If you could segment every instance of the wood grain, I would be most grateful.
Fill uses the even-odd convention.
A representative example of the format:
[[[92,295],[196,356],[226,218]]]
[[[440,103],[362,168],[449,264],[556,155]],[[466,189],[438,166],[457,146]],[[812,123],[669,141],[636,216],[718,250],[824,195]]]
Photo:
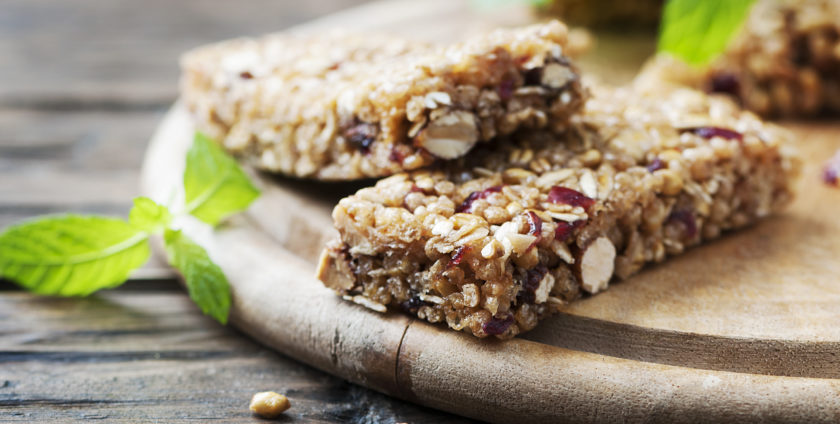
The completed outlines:
[[[360,4],[362,0],[310,0],[303,2],[260,0],[221,2],[206,0],[179,1],[151,0],[141,2],[80,0],[57,2],[46,0],[9,0],[3,2],[3,12],[0,16],[0,50],[3,65],[0,69],[0,106],[49,109],[54,111],[152,109],[171,103],[177,94],[178,58],[183,51],[206,43],[239,36],[264,34],[303,22],[324,14]]]
[[[165,422],[188,421],[255,422],[247,408],[250,396],[257,391],[274,390],[286,394],[293,404],[284,421],[326,422],[393,422],[398,421],[460,423],[463,419],[413,406],[329,376],[250,342],[235,330],[223,327],[197,312],[195,306],[171,283],[168,290],[141,290],[127,289],[105,292],[87,299],[36,298],[21,292],[3,292],[0,298],[0,422],[80,421],[101,420],[108,422]]]

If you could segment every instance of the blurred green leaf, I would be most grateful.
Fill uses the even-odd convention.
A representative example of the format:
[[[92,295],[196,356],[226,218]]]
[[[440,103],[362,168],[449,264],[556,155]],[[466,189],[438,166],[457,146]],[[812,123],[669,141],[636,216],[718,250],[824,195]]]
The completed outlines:
[[[664,9],[658,44],[658,51],[669,53],[693,65],[702,65],[708,63],[724,51],[729,42],[741,27],[749,12],[754,0],[668,0]]]

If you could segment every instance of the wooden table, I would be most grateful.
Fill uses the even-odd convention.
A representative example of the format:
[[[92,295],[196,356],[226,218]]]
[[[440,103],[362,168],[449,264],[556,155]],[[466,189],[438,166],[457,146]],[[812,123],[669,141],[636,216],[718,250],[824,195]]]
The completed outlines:
[[[0,8],[0,228],[36,215],[71,211],[125,216],[138,189],[138,173],[147,141],[177,93],[178,54],[196,45],[240,35],[255,35],[280,29],[355,4],[361,0],[311,0],[304,2],[257,0],[233,2],[171,1],[8,0]],[[178,286],[170,270],[154,259],[123,287],[83,299],[43,298],[24,293],[8,282],[0,282],[0,422],[73,421],[100,419],[108,422],[257,421],[246,408],[252,393],[272,389],[288,395],[293,404],[284,421],[345,422],[467,422],[460,418],[393,399],[343,381],[279,355],[202,315]]]

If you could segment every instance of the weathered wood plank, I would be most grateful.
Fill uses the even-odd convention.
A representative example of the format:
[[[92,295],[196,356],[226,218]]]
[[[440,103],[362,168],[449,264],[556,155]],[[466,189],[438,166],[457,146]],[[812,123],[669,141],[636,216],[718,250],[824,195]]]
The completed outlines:
[[[233,2],[152,0],[139,2],[121,1],[72,0],[59,2],[47,0],[4,0],[0,17],[0,106],[45,107],[56,111],[88,108],[112,110],[116,106],[147,108],[168,104],[175,98],[178,76],[178,58],[184,50],[209,42],[244,35],[256,35],[279,30],[324,14],[362,3],[362,0],[313,0],[302,2],[251,0]]]
[[[3,292],[0,296],[0,421],[32,422],[49,420],[72,421],[103,419],[109,422],[138,422],[153,421],[176,422],[197,421],[254,422],[246,406],[255,391],[272,390],[287,394],[293,403],[287,419],[311,422],[469,422],[460,418],[408,404],[342,381],[262,348],[231,328],[224,327],[201,315],[193,304],[179,291],[134,291],[126,289],[106,292],[87,299],[38,298],[25,293]]]

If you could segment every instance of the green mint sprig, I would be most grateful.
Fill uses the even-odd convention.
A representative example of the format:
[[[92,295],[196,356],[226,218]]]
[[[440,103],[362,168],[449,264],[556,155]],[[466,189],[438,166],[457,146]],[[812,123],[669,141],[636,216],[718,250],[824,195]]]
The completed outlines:
[[[740,28],[748,15],[751,7],[755,0],[668,0],[664,7],[657,50],[661,52],[666,52],[692,65],[703,65],[708,63],[724,51],[727,45]]]
[[[0,236],[0,275],[37,294],[65,296],[85,296],[102,289],[115,287],[125,282],[131,272],[146,263],[150,255],[149,238],[163,233],[168,260],[183,275],[189,295],[202,311],[225,325],[227,321],[231,302],[228,280],[204,249],[178,230],[170,228],[174,218],[168,208],[146,197],[136,197],[127,221],[108,217],[71,215],[46,216],[9,227]],[[245,209],[261,194],[236,162],[208,137],[197,133],[187,155],[184,176],[185,203],[180,214],[190,214],[213,226],[229,216]]]

